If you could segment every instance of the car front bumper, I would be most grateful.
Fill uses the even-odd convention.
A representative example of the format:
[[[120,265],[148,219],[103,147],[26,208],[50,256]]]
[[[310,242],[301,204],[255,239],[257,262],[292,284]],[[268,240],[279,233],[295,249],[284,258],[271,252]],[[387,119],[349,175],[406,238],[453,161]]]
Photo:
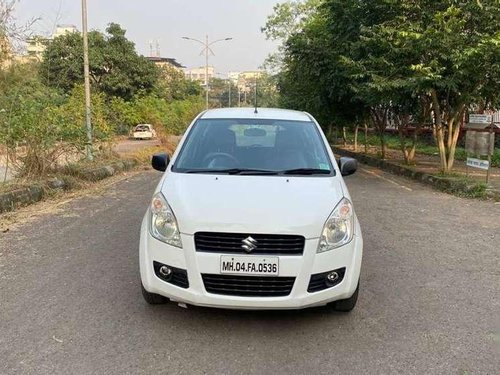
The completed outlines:
[[[220,254],[195,252],[194,236],[181,234],[183,249],[176,248],[159,241],[152,237],[148,229],[148,217],[144,218],[141,229],[140,252],[140,270],[143,286],[148,292],[162,295],[176,302],[200,306],[234,309],[298,309],[323,305],[336,300],[348,298],[354,293],[358,284],[362,257],[363,242],[360,227],[356,220],[355,236],[350,243],[340,248],[318,254],[316,254],[319,238],[306,240],[303,256],[279,256],[279,276],[292,276],[296,278],[290,294],[282,297],[248,297],[223,295],[208,293],[205,289],[201,274],[220,274]],[[154,261],[188,271],[189,288],[185,289],[171,284],[160,279],[154,272],[153,265]],[[344,278],[338,285],[313,293],[307,291],[311,275],[337,269],[346,267]]]

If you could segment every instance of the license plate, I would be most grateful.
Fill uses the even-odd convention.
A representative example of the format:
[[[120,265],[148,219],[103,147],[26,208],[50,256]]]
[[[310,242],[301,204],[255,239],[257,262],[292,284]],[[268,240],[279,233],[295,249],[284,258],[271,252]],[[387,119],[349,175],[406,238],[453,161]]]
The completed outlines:
[[[277,276],[279,273],[279,258],[275,257],[265,257],[243,256],[221,256],[220,263],[220,274],[232,274],[255,275],[262,275]]]

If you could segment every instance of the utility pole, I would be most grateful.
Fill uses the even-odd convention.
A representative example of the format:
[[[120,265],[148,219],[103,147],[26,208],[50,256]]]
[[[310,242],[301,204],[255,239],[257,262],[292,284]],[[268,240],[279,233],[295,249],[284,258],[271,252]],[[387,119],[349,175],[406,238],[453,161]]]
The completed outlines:
[[[212,42],[209,42],[209,38],[207,34],[205,40],[206,41],[202,41],[197,39],[184,36],[182,39],[195,41],[203,45],[203,49],[201,54],[205,53],[205,79],[206,101],[206,109],[209,109],[209,80],[208,76],[209,64],[209,58],[210,54],[215,55],[210,47],[214,44],[223,41],[229,41],[234,39],[230,37],[216,40]]]
[[[231,79],[228,80],[229,84],[228,99],[228,107],[231,107],[231,88],[232,84]]]
[[[206,35],[205,42],[205,81],[206,101],[206,109],[210,108],[209,107],[209,81],[208,77],[209,63],[209,48],[208,35]]]
[[[84,75],[85,97],[85,118],[87,138],[86,153],[87,158],[89,161],[93,161],[92,136],[91,109],[90,77],[89,68],[88,32],[87,7],[87,0],[82,0],[82,26],[83,42],[84,64]]]
[[[255,76],[254,89],[254,100],[255,110],[257,110],[258,103],[257,94],[257,76]]]

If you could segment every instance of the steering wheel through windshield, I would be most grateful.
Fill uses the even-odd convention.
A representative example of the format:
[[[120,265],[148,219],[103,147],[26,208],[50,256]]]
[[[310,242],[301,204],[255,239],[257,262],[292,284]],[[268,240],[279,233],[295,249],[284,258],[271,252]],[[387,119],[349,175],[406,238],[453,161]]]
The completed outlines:
[[[234,167],[238,165],[239,165],[239,160],[237,159],[232,155],[227,153],[221,152],[214,152],[206,155],[203,160],[203,165],[206,165],[210,167],[216,166],[220,166],[218,165],[218,161],[221,161],[223,165],[222,166],[227,168],[230,167]],[[229,165],[225,165],[224,161],[228,162]]]

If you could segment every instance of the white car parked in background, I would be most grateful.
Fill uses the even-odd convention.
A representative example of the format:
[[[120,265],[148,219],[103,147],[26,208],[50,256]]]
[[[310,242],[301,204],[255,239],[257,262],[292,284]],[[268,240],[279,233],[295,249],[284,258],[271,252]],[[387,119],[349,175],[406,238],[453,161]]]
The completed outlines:
[[[148,124],[140,124],[136,126],[135,126],[132,134],[134,139],[151,139],[156,138],[156,131],[154,130],[152,125]]]
[[[363,241],[360,227],[343,177],[355,172],[358,163],[353,159],[341,157],[339,166],[318,123],[308,113],[286,110],[242,108],[230,108],[204,111],[191,124],[170,161],[167,154],[154,155],[152,162],[154,168],[165,172],[155,192],[142,224],[140,246],[140,270],[145,301],[154,304],[170,300],[184,304],[236,309],[295,309],[329,304],[334,310],[349,311],[354,308],[358,297]]]

